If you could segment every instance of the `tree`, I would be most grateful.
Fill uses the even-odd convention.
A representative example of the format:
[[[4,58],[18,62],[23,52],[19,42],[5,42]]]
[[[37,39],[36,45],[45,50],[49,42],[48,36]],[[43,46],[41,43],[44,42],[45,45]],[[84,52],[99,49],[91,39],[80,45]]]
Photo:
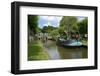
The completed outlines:
[[[50,33],[50,37],[51,35],[53,39],[56,40],[57,40],[58,36],[59,36],[59,32],[58,29],[54,29],[56,30],[52,30]]]
[[[47,31],[48,27],[46,26],[45,25],[42,29],[43,34],[44,33],[45,33],[49,32]]]
[[[60,26],[66,26],[66,28],[68,28],[72,26],[73,26],[73,24],[77,23],[77,18],[72,16],[64,16],[60,22]]]
[[[88,19],[86,18],[80,22],[78,22],[78,25],[80,34],[84,34],[83,35],[88,33]]]
[[[36,34],[38,29],[38,16],[34,15],[28,15],[28,28],[34,33],[32,34]]]
[[[77,23],[76,23],[74,24],[73,24],[72,28],[72,32],[79,32],[79,28]]]
[[[74,30],[74,31],[78,30],[77,25],[77,18],[73,16],[64,16],[60,22],[60,28],[64,27],[64,31],[67,32],[68,38],[70,33],[71,32]]]
[[[35,34],[39,31],[38,26],[38,16],[34,15],[28,15],[28,42],[33,42],[36,38],[35,39]]]
[[[38,27],[37,29],[37,33],[41,33],[42,31],[42,29]]]
[[[57,28],[52,26],[47,25],[49,26],[44,26],[42,30],[43,33],[49,33],[53,30]]]
[[[65,28],[63,26],[58,29],[60,35],[62,36],[64,34],[65,30]]]

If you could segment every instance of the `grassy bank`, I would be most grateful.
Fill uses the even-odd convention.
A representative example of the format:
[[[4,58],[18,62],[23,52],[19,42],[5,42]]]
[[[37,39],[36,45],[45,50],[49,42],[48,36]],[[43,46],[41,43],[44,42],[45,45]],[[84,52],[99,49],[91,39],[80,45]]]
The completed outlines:
[[[43,45],[40,41],[36,41],[33,43],[29,43],[28,46],[28,59],[29,61],[36,60],[48,60],[49,59],[48,55],[44,50]]]

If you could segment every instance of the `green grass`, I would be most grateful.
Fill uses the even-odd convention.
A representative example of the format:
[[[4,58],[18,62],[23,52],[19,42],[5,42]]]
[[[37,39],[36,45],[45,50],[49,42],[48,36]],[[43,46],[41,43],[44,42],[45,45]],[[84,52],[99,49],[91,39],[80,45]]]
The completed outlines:
[[[29,43],[28,46],[28,59],[29,61],[36,60],[48,60],[49,58],[48,54],[44,51],[43,44],[41,42],[37,41],[33,43]]]

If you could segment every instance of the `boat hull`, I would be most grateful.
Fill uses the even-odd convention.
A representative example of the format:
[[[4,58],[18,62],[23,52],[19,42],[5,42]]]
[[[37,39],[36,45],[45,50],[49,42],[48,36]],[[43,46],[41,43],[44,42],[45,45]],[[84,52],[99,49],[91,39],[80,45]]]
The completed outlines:
[[[68,48],[78,48],[82,47],[87,48],[87,46],[82,44],[82,43],[78,41],[74,41],[70,40],[62,41],[58,40],[60,41],[57,41],[57,45],[60,46],[62,46]]]

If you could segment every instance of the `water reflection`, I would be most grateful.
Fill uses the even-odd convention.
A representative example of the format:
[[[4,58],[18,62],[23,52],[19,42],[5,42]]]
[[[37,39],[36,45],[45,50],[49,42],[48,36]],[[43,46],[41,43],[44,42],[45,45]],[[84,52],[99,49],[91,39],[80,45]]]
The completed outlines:
[[[49,55],[50,59],[53,60],[57,59],[61,59],[59,53],[55,42],[49,40],[47,43],[44,43],[44,46]]]
[[[87,58],[87,48],[68,48],[58,47],[58,51],[60,55],[61,59],[70,59],[83,58]]]
[[[60,59],[76,59],[83,58],[87,58],[87,54],[89,54],[87,52],[87,48],[82,48],[84,47],[80,48],[66,48],[58,46],[57,46],[55,42],[53,41],[48,40],[48,41],[49,42],[45,43],[44,44],[45,49],[49,55],[51,60]]]

